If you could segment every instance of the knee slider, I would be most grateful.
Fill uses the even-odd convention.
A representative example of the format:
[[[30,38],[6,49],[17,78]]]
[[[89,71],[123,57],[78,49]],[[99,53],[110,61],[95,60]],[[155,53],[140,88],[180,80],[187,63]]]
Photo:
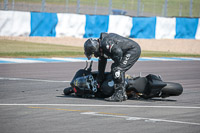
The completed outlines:
[[[122,82],[122,72],[121,68],[117,67],[115,67],[114,69],[113,67],[112,74],[113,78],[115,82],[119,83]]]

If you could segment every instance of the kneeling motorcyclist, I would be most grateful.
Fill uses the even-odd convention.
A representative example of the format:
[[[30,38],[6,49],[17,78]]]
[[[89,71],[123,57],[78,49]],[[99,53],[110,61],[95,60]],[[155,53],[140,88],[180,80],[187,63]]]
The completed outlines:
[[[98,66],[98,71],[97,82],[101,85],[104,79],[104,74],[107,62],[107,59],[111,58],[114,62],[111,66],[111,71],[113,79],[115,84],[114,87],[115,91],[113,95],[107,98],[105,98],[105,100],[110,101],[124,101],[128,98],[127,97],[125,90],[125,72],[131,68],[139,58],[141,53],[141,49],[139,45],[134,41],[130,39],[121,36],[117,34],[111,33],[101,33],[100,38],[98,39],[91,39],[91,38],[86,41],[84,45],[84,52],[87,58],[90,60],[92,56],[93,53],[95,57],[99,57]]]

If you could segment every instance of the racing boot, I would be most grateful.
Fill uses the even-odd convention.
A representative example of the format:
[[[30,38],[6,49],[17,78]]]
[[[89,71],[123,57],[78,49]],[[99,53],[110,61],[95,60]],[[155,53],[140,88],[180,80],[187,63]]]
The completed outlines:
[[[128,96],[127,96],[125,88],[124,87],[123,94],[123,101],[126,101],[128,98]]]
[[[114,88],[115,88],[115,91],[112,96],[111,96],[107,98],[104,99],[107,101],[116,102],[120,102],[128,100],[127,99],[127,95],[126,94],[125,87],[121,85],[117,87],[116,88],[116,84]]]

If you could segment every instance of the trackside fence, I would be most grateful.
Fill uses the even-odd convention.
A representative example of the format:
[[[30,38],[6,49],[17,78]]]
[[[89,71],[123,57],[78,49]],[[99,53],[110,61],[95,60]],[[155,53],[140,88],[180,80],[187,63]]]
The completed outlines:
[[[153,17],[151,16],[170,17],[200,17],[200,0],[0,0],[0,10],[24,11],[29,12],[40,12],[63,13],[74,13],[79,14],[102,15],[110,15],[114,14],[115,15],[142,16]]]

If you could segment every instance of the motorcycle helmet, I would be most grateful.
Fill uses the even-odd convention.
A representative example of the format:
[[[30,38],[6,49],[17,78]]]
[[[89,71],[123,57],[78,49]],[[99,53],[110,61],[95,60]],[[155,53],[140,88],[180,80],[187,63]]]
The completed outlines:
[[[94,79],[92,75],[89,75],[85,76],[77,77],[76,80],[75,78],[71,84],[76,95],[79,96],[90,96],[94,95],[97,91],[97,83]]]
[[[89,61],[91,58],[93,53],[94,54],[96,58],[98,56],[99,48],[99,44],[98,40],[90,38],[90,39],[87,40],[84,44],[84,53],[85,55],[88,59]]]

